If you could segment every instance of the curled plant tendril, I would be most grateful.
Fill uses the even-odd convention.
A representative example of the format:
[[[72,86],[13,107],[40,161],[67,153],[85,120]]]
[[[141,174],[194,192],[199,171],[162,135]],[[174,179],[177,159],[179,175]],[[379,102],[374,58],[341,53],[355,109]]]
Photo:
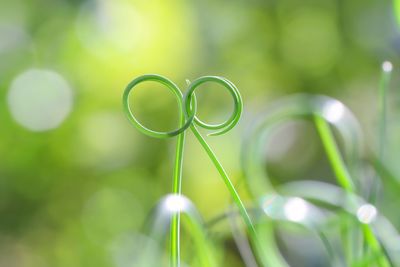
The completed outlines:
[[[182,167],[185,132],[189,127],[204,149],[218,171],[239,210],[242,217],[247,227],[248,232],[255,244],[259,242],[252,222],[244,205],[235,188],[221,164],[210,147],[197,129],[196,125],[203,128],[215,131],[208,135],[221,135],[232,129],[239,122],[243,107],[242,99],[238,90],[234,84],[225,78],[216,76],[204,76],[195,80],[188,85],[188,89],[184,96],[176,85],[168,79],[162,76],[153,74],[141,76],[135,79],[128,84],[123,95],[123,104],[124,110],[130,122],[141,132],[146,135],[157,138],[165,138],[177,136],[176,152],[173,185],[173,193],[180,195],[181,193]],[[154,131],[146,127],[137,120],[131,110],[129,103],[129,95],[135,86],[146,81],[151,81],[161,83],[171,90],[177,99],[180,115],[180,121],[179,128],[175,130],[167,132]],[[197,105],[194,92],[198,87],[207,82],[217,83],[221,85],[229,91],[233,98],[234,104],[234,109],[229,119],[219,124],[209,124],[202,121],[196,116]],[[180,261],[179,252],[179,212],[173,218],[171,225],[171,266],[179,266]]]
[[[186,115],[194,120],[194,124],[198,125],[200,127],[210,130],[216,130],[208,135],[213,136],[221,135],[227,132],[233,128],[238,122],[240,118],[242,112],[243,106],[242,99],[238,90],[234,84],[228,80],[224,78],[215,76],[206,76],[200,78],[196,80],[190,84],[184,98],[185,108]],[[215,82],[225,87],[231,94],[233,98],[234,104],[234,109],[229,119],[219,124],[208,124],[202,121],[195,115],[196,111],[196,105],[191,105],[191,100],[194,95],[194,91],[198,88],[197,87],[207,82]]]
[[[166,78],[162,76],[153,74],[147,74],[139,77],[131,81],[127,86],[124,92],[123,97],[123,104],[124,112],[126,113],[129,120],[136,128],[144,134],[152,137],[159,138],[167,138],[175,136],[185,131],[190,125],[192,123],[193,117],[187,120],[182,126],[182,122],[179,128],[173,131],[165,132],[155,131],[148,128],[141,123],[136,118],[133,114],[130,107],[129,102],[129,96],[134,87],[141,83],[148,81],[152,81],[160,83],[164,85],[173,93],[176,98],[178,102],[178,106],[180,114],[180,118],[181,122],[186,120],[183,116],[183,107],[182,94],[178,87],[173,82]]]
[[[214,130],[217,131],[209,134],[210,135],[215,136],[223,134],[232,129],[239,122],[243,107],[242,99],[238,90],[234,84],[225,78],[216,76],[207,76],[201,77],[189,84],[189,87],[184,99],[182,94],[177,85],[168,79],[162,76],[153,74],[147,74],[139,77],[131,81],[126,88],[123,97],[123,106],[129,120],[139,131],[146,135],[157,138],[166,138],[176,136],[183,132],[193,123],[200,127],[210,130]],[[152,130],[143,125],[134,115],[129,104],[129,96],[134,87],[145,81],[151,81],[158,82],[166,86],[174,95],[177,99],[178,103],[178,107],[180,114],[180,119],[185,122],[177,129],[169,132],[164,132]],[[234,103],[234,109],[229,119],[219,124],[209,124],[202,121],[194,114],[196,114],[197,106],[194,91],[201,85],[207,82],[215,82],[225,87],[232,95]],[[184,102],[186,108],[184,108]]]

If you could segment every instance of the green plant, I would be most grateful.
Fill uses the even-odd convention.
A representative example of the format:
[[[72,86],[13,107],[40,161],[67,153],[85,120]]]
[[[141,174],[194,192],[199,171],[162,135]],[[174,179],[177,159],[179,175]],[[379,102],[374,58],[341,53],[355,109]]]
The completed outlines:
[[[182,196],[181,188],[185,138],[186,131],[189,127],[218,171],[226,186],[238,211],[227,212],[207,227],[225,218],[234,218],[240,216],[245,224],[251,247],[245,241],[246,235],[242,236],[236,224],[233,230],[235,240],[244,244],[237,243],[239,250],[245,255],[254,254],[259,264],[263,266],[283,267],[288,265],[278,248],[274,235],[274,227],[281,222],[298,225],[315,234],[325,248],[332,267],[342,263],[341,256],[326,233],[327,229],[335,225],[341,236],[341,242],[345,257],[344,261],[347,266],[374,266],[383,267],[396,266],[389,238],[381,229],[381,224],[390,225],[392,235],[399,235],[383,215],[375,215],[377,209],[373,206],[378,190],[369,197],[369,204],[357,189],[361,181],[359,166],[360,156],[358,152],[361,141],[361,131],[357,121],[350,111],[341,102],[328,97],[303,94],[287,98],[260,115],[249,131],[243,146],[242,163],[249,191],[254,199],[255,204],[251,204],[252,218],[227,174],[213,151],[199,131],[196,126],[212,131],[211,136],[221,135],[234,127],[240,118],[242,110],[242,100],[239,92],[233,83],[224,78],[213,76],[202,77],[188,84],[188,88],[184,96],[176,85],[166,78],[158,75],[145,75],[135,79],[126,87],[123,97],[124,110],[132,124],[141,132],[154,138],[167,138],[177,136],[172,193],[171,197],[187,203],[191,202]],[[329,163],[336,178],[338,186],[330,185],[320,182],[305,181],[288,183],[275,188],[268,181],[268,174],[263,166],[262,153],[263,145],[273,130],[280,124],[299,119],[309,121],[314,124]],[[129,94],[136,85],[146,81],[154,81],[162,84],[172,91],[178,102],[180,124],[178,129],[168,132],[159,132],[149,129],[138,121],[133,114],[129,105]],[[180,266],[180,239],[181,211],[185,214],[198,249],[201,266],[215,266],[216,262],[213,258],[201,220],[186,208],[189,204],[191,210],[195,210],[194,205],[185,203],[184,207],[174,208],[163,221],[170,221],[170,247],[170,267]],[[222,123],[213,125],[202,122],[196,115],[197,105],[194,91],[205,82],[212,82],[221,85],[229,91],[234,100],[234,110],[229,119]],[[390,79],[391,67],[385,62],[383,69],[379,97],[379,138],[378,159],[382,161],[384,154],[384,143],[386,128],[386,93]],[[302,209],[303,214],[292,217],[284,212],[290,205]],[[152,232],[158,232],[156,240],[162,240],[163,232],[159,232],[163,224],[157,223]],[[343,155],[339,148],[332,127],[336,130],[343,143]],[[158,210],[158,217],[164,213],[166,197]],[[338,208],[337,210],[326,213],[329,206]],[[378,185],[379,177],[376,177],[373,187]],[[358,236],[361,241],[353,240],[353,236]],[[317,192],[319,187],[324,193]],[[256,262],[250,259],[245,262]]]
[[[240,197],[230,179],[215,154],[197,129],[195,125],[210,130],[215,130],[210,135],[216,136],[225,133],[235,126],[240,118],[242,110],[242,100],[239,92],[233,83],[224,78],[213,76],[207,76],[199,78],[190,83],[187,91],[184,97],[178,87],[172,82],[166,78],[158,75],[144,75],[133,80],[126,88],[123,97],[123,102],[124,110],[132,124],[143,133],[152,137],[163,138],[178,136],[176,148],[175,164],[173,180],[173,193],[181,195],[182,168],[183,154],[185,135],[185,129],[190,128],[204,149],[218,171],[231,195],[232,199],[239,209],[241,215],[246,225],[249,234],[256,247],[258,247],[258,241],[257,234],[251,219]],[[145,81],[153,81],[158,82],[164,85],[173,92],[177,99],[180,113],[180,128],[171,132],[158,132],[147,128],[138,121],[134,116],[129,105],[129,95],[132,89],[138,84]],[[196,117],[196,101],[194,95],[195,89],[205,82],[213,82],[222,85],[229,91],[233,98],[234,102],[234,110],[230,118],[226,121],[222,123],[214,125],[205,123]],[[180,266],[179,245],[179,236],[180,216],[178,212],[172,219],[170,239],[171,255],[171,266]]]

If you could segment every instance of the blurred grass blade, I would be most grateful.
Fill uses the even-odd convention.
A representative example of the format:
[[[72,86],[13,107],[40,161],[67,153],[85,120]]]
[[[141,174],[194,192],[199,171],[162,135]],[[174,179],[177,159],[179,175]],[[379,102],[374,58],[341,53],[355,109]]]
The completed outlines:
[[[216,259],[213,254],[212,246],[208,240],[200,216],[191,201],[183,195],[171,194],[162,198],[154,211],[152,218],[152,226],[149,230],[149,236],[153,238],[161,247],[169,232],[169,227],[173,221],[173,218],[180,213],[181,225],[187,228],[187,232],[190,234],[196,249],[196,254],[195,258],[199,260],[201,266],[208,267],[217,267]],[[146,257],[149,257],[148,261],[156,260],[157,256],[150,252],[146,253]]]

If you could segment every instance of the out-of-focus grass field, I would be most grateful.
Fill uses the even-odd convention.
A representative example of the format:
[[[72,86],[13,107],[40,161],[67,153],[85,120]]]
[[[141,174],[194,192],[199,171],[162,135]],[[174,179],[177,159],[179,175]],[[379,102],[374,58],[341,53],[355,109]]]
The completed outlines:
[[[161,197],[170,192],[176,138],[162,140],[147,137],[131,126],[122,111],[121,99],[124,88],[134,78],[145,73],[157,73],[168,77],[184,90],[189,82],[203,75],[225,76],[237,86],[244,100],[244,113],[237,127],[223,136],[206,137],[243,198],[251,202],[251,196],[246,188],[240,159],[242,140],[256,114],[281,97],[300,92],[326,95],[339,99],[352,110],[360,122],[365,139],[361,140],[362,160],[373,158],[377,151],[379,79],[383,60],[391,60],[395,69],[388,93],[387,134],[383,164],[396,177],[400,177],[400,109],[399,78],[400,28],[396,21],[395,2],[384,0],[303,0],[233,0],[229,1],[137,0],[31,0],[0,0],[0,267],[130,267],[143,240],[143,227],[153,207]],[[335,184],[335,178],[314,128],[310,123],[288,124],[271,139],[265,165],[271,172],[271,183],[275,185],[303,179],[320,180]],[[222,214],[231,203],[229,194],[214,167],[193,135],[187,134],[183,168],[183,193],[194,203],[206,222]],[[169,130],[178,126],[178,112],[173,95],[159,85],[150,83],[138,87],[131,104],[137,117],[152,129]],[[215,123],[228,118],[232,107],[230,95],[219,87],[206,86],[197,92],[198,115],[206,121]],[[280,237],[283,254],[297,266],[325,266],[317,260],[310,264],[308,255],[317,245],[309,235],[291,229]],[[244,266],[235,246],[228,224],[224,222],[215,226],[212,236],[217,257],[226,266]],[[399,187],[385,185],[376,207],[400,230],[400,218],[398,211]],[[374,171],[370,167],[364,170],[366,177],[374,177]]]

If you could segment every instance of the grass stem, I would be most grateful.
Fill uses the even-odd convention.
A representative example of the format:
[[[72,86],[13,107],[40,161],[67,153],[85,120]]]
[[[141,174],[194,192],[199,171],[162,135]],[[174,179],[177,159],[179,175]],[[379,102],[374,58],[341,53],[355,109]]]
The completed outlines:
[[[343,160],[334,138],[333,134],[327,121],[319,115],[315,115],[314,118],[317,130],[321,138],[323,146],[326,152],[328,159],[340,185],[349,193],[355,193],[354,185],[352,181],[351,177]],[[388,260],[383,252],[379,242],[376,238],[370,225],[366,224],[363,224],[362,229],[363,235],[368,245],[372,250],[372,251],[380,256],[376,259],[378,267],[389,267],[391,266]],[[347,250],[348,254],[353,254],[348,251]],[[348,250],[351,248],[346,248]]]

